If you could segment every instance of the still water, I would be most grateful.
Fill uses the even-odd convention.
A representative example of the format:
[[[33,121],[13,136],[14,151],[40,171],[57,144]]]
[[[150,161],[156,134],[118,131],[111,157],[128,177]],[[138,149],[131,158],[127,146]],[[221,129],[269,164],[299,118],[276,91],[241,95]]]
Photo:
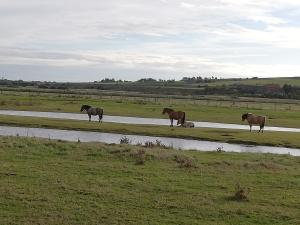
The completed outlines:
[[[232,144],[217,142],[206,141],[192,140],[176,138],[159,137],[136,135],[130,135],[107,133],[80,131],[61,130],[55,129],[33,128],[16,127],[4,126],[0,126],[0,136],[11,136],[34,137],[53,139],[70,141],[93,142],[101,142],[111,144],[113,143],[118,144],[120,143],[120,139],[125,136],[130,140],[132,145],[139,144],[137,143],[143,144],[147,141],[155,142],[157,140],[161,141],[162,144],[178,149],[187,150],[212,151],[216,151],[218,148],[228,152],[243,152],[262,153],[285,154],[289,154],[295,156],[300,156],[300,149],[296,149],[280,147],[256,146],[245,145],[239,144]]]

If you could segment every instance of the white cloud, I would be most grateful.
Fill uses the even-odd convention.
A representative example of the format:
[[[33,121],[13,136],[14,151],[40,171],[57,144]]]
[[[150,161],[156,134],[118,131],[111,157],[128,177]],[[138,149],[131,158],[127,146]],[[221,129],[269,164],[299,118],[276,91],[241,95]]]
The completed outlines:
[[[290,0],[189,0],[185,1],[173,0],[156,0],[152,1],[140,0],[123,1],[119,0],[104,1],[92,0],[83,1],[75,0],[30,0],[26,1],[9,0],[0,0],[0,73],[6,73],[4,65],[34,65],[64,67],[74,67],[79,65],[86,69],[90,67],[107,65],[111,71],[131,69],[137,68],[133,71],[160,71],[164,73],[195,73],[216,72],[225,76],[250,74],[257,75],[278,75],[283,76],[287,74],[299,75],[297,63],[293,63],[300,50],[300,24],[298,23],[300,7],[300,1]],[[291,22],[291,16],[295,21]]]
[[[195,7],[195,5],[190,3],[185,2],[181,2],[180,6],[181,4],[181,7],[189,9],[191,9]]]

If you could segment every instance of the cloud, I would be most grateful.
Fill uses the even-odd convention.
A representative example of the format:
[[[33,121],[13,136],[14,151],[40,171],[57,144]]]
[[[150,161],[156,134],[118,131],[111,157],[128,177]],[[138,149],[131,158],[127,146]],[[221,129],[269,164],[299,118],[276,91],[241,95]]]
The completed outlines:
[[[180,6],[181,4],[181,7],[189,9],[191,9],[195,7],[195,5],[190,3],[185,2],[181,2]]]
[[[155,76],[159,73],[172,74],[193,74],[214,72],[223,76],[252,75],[266,76],[291,74],[298,76],[298,68],[295,58],[299,57],[300,23],[295,22],[299,19],[300,2],[292,0],[238,0],[189,0],[185,1],[173,0],[131,0],[126,2],[119,0],[104,1],[92,0],[83,1],[75,0],[29,0],[25,2],[14,0],[0,0],[0,73],[8,74],[16,70],[9,69],[9,73],[6,68],[27,66],[44,72],[41,67],[47,68],[54,67],[56,72],[60,69],[65,72],[67,68],[71,71],[80,66],[85,79],[89,79],[83,69],[92,73],[97,73],[95,68],[105,67],[106,71],[122,75],[121,71],[127,71],[126,78],[131,71],[134,78],[142,71],[149,71],[148,76]],[[72,76],[68,75],[65,79],[73,80]],[[29,69],[26,73],[30,76]]]

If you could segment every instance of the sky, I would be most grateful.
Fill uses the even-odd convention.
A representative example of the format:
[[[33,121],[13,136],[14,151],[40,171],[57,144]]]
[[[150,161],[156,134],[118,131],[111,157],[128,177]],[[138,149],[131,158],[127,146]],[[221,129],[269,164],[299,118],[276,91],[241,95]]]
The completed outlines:
[[[300,0],[145,0],[28,0],[24,1],[16,0],[0,0],[0,77],[8,79],[59,81],[93,81],[109,78],[132,80],[151,77],[157,79],[179,79],[185,76],[215,76],[224,78],[237,77],[271,77],[300,76]]]

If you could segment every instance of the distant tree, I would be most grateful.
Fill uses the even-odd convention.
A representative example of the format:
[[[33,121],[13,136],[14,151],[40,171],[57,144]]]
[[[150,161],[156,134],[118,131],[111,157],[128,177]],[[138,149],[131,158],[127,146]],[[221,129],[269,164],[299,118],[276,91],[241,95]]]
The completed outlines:
[[[143,78],[137,81],[138,82],[156,82],[158,81],[152,78]]]
[[[287,96],[289,96],[293,89],[291,85],[285,84],[284,83],[283,88],[284,94]]]
[[[114,78],[106,78],[104,79],[103,79],[99,82],[104,83],[112,83],[116,82]]]

